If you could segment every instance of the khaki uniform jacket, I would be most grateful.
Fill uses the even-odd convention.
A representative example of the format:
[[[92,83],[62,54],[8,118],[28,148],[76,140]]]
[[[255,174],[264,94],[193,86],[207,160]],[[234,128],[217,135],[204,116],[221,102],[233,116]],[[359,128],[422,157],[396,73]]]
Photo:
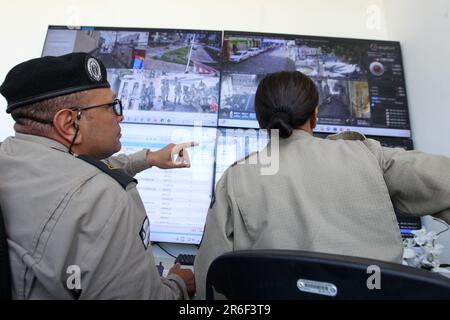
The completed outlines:
[[[258,154],[253,154],[248,158],[228,168],[216,186],[215,199],[207,215],[205,231],[194,265],[198,298],[204,298],[207,271],[214,258],[228,251],[255,249],[292,249],[363,257],[401,263],[402,257],[402,241],[394,210],[412,216],[421,216],[427,214],[438,215],[449,223],[450,219],[450,159],[442,156],[433,156],[415,151],[405,151],[399,148],[384,148],[376,141],[357,133],[347,133],[333,136],[334,140],[316,138],[301,130],[295,130],[292,136],[279,142],[279,171],[273,175],[261,175],[262,163],[257,163]]]
[[[0,202],[4,215],[13,279],[13,299],[179,299],[187,296],[186,288],[182,279],[176,275],[161,279],[156,269],[151,246],[146,247],[141,236],[146,213],[133,181],[124,188],[114,179],[94,166],[69,154],[64,146],[53,140],[31,135],[17,134],[6,139],[0,146]],[[148,167],[144,150],[130,156],[121,156],[109,159],[109,164],[122,168],[132,176]],[[73,285],[76,268],[81,272],[80,291]]]

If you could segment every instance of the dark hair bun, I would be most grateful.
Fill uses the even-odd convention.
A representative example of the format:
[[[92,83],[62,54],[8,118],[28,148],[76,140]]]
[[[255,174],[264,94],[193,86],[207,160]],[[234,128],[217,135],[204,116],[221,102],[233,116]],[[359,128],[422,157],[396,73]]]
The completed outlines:
[[[305,75],[297,71],[282,71],[269,74],[264,77],[259,84],[255,96],[255,113],[259,124],[262,129],[279,129],[279,137],[286,138],[292,135],[293,130],[301,127],[313,116],[318,105],[318,92],[313,81]]]
[[[279,131],[279,136],[282,138],[287,138],[292,135],[293,129],[292,125],[288,122],[290,117],[287,113],[281,112],[277,112],[272,115],[272,116],[267,126],[267,129],[278,129]]]

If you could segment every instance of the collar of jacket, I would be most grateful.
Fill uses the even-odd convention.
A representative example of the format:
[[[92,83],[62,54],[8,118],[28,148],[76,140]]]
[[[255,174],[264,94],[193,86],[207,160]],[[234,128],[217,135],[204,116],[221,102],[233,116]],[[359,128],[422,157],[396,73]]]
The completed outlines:
[[[69,153],[68,152],[68,148],[66,147],[62,144],[52,139],[40,136],[27,134],[19,133],[16,132],[14,138],[28,141],[41,144],[48,147],[61,151]]]

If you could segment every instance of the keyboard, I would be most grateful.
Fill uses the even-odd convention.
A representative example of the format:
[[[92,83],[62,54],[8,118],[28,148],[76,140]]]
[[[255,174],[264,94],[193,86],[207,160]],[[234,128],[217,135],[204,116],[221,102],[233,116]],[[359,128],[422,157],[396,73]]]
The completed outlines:
[[[175,262],[175,263],[179,263],[182,265],[194,265],[194,262],[196,255],[190,254],[180,254],[176,257]]]

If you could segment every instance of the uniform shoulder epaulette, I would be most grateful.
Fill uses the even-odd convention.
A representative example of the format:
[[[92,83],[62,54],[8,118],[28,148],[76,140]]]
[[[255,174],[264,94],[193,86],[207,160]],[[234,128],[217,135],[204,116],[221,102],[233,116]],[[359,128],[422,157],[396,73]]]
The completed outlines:
[[[121,185],[123,189],[126,189],[129,183],[133,182],[138,183],[136,179],[135,179],[129,175],[124,171],[121,169],[117,169],[111,168],[103,162],[86,155],[79,155],[76,157],[94,166],[111,177]]]
[[[364,135],[358,132],[352,131],[345,131],[340,133],[331,135],[328,136],[327,139],[334,140],[340,140],[338,139],[347,140],[356,140],[363,141],[367,139]]]

